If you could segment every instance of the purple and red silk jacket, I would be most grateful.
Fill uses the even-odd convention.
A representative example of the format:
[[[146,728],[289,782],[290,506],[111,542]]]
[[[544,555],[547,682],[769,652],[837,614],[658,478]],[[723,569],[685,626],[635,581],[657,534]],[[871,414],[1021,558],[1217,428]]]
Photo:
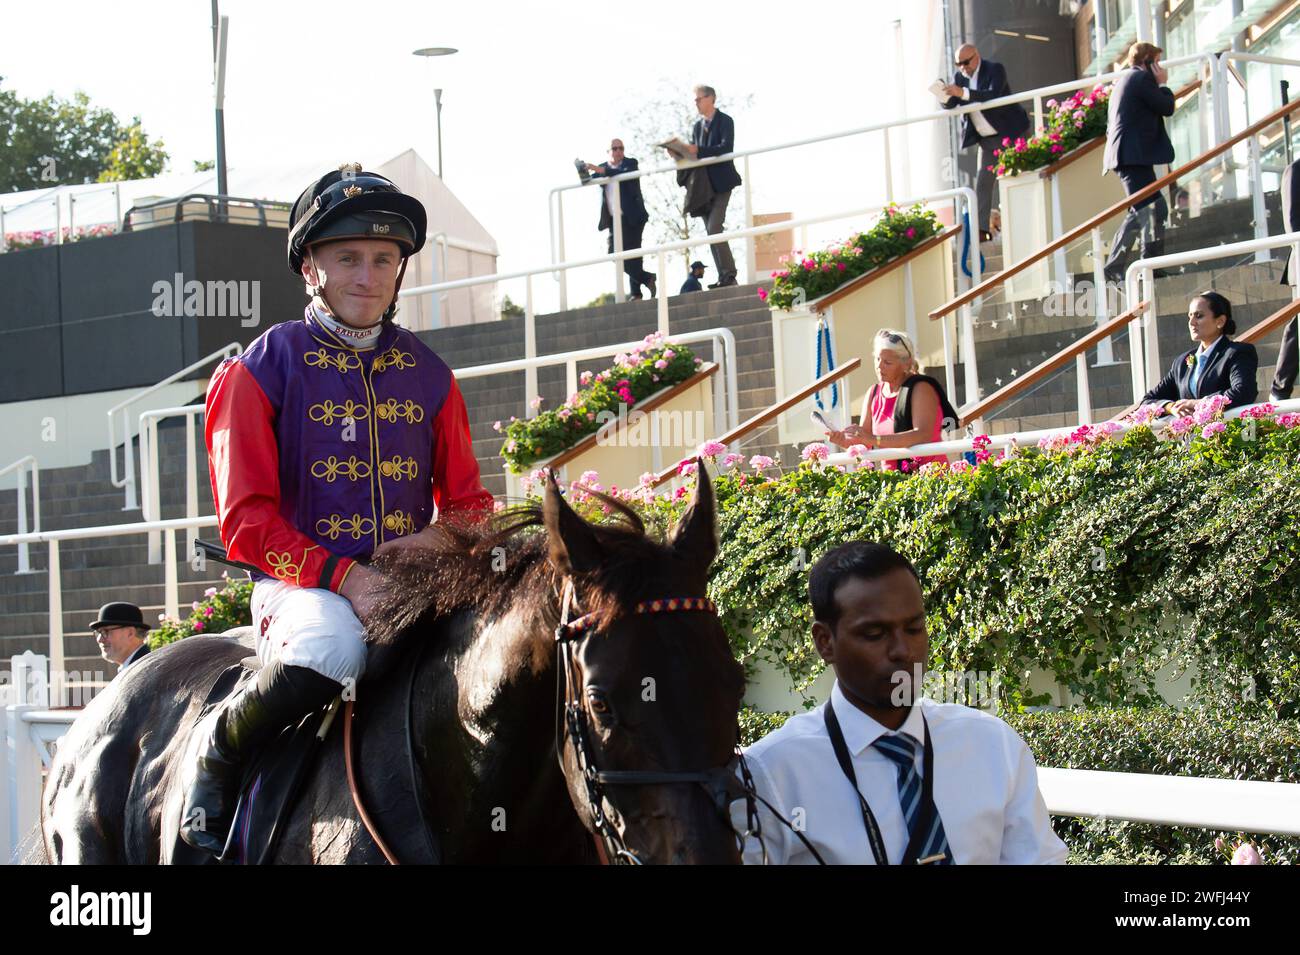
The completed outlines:
[[[205,433],[221,538],[231,558],[259,567],[265,575],[302,586],[339,590],[355,560],[366,561],[381,543],[422,530],[437,514],[465,511],[490,513],[494,502],[482,485],[472,448],[466,408],[450,367],[411,332],[393,325],[386,326],[375,349],[359,352],[322,325],[308,310],[305,319],[268,328],[241,356],[225,360],[214,373],[207,392]]]

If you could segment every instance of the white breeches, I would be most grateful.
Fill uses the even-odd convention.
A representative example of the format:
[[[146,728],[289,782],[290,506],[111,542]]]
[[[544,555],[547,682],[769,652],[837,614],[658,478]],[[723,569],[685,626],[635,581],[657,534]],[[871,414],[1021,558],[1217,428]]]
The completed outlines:
[[[339,682],[358,680],[364,671],[366,660],[365,631],[347,599],[328,590],[302,587],[278,580],[262,580],[255,583],[251,600],[251,611],[257,639],[257,657],[265,665],[277,659],[284,665],[303,666]]]

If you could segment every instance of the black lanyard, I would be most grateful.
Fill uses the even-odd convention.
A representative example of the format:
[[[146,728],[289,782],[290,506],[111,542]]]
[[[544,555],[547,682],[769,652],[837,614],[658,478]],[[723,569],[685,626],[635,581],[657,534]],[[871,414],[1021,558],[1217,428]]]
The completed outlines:
[[[878,865],[889,865],[888,857],[878,825],[868,803],[858,787],[856,776],[838,719],[828,698],[824,712],[826,727],[837,759],[845,775],[852,785],[859,801],[871,851]],[[901,864],[906,865],[916,864],[924,841],[929,833],[935,808],[933,800],[933,748],[927,724],[922,713],[924,740],[922,790],[920,800],[920,818],[907,846]]]

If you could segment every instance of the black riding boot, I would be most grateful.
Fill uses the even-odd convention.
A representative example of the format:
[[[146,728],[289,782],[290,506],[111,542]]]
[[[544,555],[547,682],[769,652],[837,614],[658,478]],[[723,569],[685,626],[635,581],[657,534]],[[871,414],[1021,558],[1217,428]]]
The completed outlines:
[[[254,751],[286,727],[329,702],[341,689],[340,683],[303,666],[285,666],[273,660],[222,705],[195,763],[186,767],[185,794],[180,833],[183,840],[191,846],[219,855],[224,849],[238,795],[237,791],[241,771]]]

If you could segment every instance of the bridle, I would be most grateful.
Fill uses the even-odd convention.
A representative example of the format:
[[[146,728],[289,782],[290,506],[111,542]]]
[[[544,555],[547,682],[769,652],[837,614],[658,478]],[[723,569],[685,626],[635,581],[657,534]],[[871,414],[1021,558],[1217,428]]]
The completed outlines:
[[[597,852],[602,864],[642,865],[642,860],[628,847],[604,810],[608,786],[628,786],[698,784],[710,797],[728,827],[733,829],[729,805],[737,798],[746,798],[747,830],[738,836],[738,849],[743,849],[744,841],[750,834],[762,840],[754,784],[737,740],[732,760],[724,766],[698,771],[601,770],[595,766],[588,736],[589,716],[579,697],[580,683],[577,672],[576,656],[579,644],[596,632],[594,613],[568,620],[575,593],[571,579],[565,578],[560,621],[554,632],[558,655],[556,753],[563,773],[564,736],[568,736],[585,787]],[[703,612],[717,615],[716,605],[708,597],[671,597],[639,602],[631,612],[636,615],[679,612]]]

